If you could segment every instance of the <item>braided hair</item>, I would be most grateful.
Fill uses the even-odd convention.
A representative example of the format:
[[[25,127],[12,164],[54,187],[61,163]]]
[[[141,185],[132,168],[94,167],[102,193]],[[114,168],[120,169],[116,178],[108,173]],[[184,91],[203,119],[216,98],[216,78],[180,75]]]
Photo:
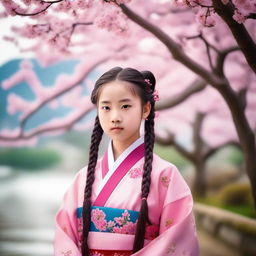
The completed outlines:
[[[145,137],[144,141],[145,149],[145,159],[143,169],[143,175],[141,189],[141,198],[142,198],[140,211],[136,229],[133,247],[133,254],[143,247],[147,221],[149,223],[147,199],[150,189],[154,142],[155,138],[154,129],[155,105],[153,94],[156,81],[154,75],[149,71],[144,71],[140,72],[136,69],[115,67],[103,74],[96,82],[91,95],[91,102],[96,105],[102,88],[105,84],[116,80],[129,82],[133,84],[136,92],[144,105],[149,101],[151,104],[151,109],[149,115],[145,121]],[[91,216],[91,201],[92,187],[95,177],[95,167],[97,162],[99,145],[102,138],[103,132],[98,116],[96,116],[93,132],[91,138],[91,142],[89,154],[89,160],[87,174],[86,184],[84,192],[83,213],[82,251],[82,256],[89,256],[89,249],[87,240],[89,232]]]

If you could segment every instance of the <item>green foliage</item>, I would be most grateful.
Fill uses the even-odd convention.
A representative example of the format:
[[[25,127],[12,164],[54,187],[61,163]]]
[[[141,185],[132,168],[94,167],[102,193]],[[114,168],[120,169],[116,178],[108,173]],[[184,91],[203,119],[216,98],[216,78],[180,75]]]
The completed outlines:
[[[179,169],[183,169],[189,165],[190,163],[189,161],[178,152],[172,147],[168,146],[163,146],[156,144],[154,150],[160,157],[176,165]]]
[[[234,146],[227,146],[219,150],[213,155],[209,161],[210,163],[212,162],[216,162],[220,163],[221,162],[230,163],[234,165],[239,166],[244,162],[242,151],[238,148]]]
[[[228,159],[230,162],[235,164],[236,165],[242,165],[244,161],[244,158],[242,153],[241,150],[235,147],[230,147],[231,151],[231,153],[228,158]]]
[[[253,201],[251,193],[251,189],[249,185],[249,184],[232,183],[223,187],[219,192],[217,196],[218,200],[219,200],[220,204],[230,206],[246,205],[250,205],[254,202]]]
[[[46,168],[59,162],[61,158],[59,154],[56,152],[50,149],[30,148],[11,148],[9,149],[4,149],[0,150],[0,165],[5,165],[17,168],[25,169],[30,170]]]
[[[223,187],[216,195],[210,197],[202,198],[194,198],[196,201],[202,203],[218,207],[238,214],[252,218],[256,218],[256,212],[253,205],[253,201],[249,184],[245,184],[233,183]]]

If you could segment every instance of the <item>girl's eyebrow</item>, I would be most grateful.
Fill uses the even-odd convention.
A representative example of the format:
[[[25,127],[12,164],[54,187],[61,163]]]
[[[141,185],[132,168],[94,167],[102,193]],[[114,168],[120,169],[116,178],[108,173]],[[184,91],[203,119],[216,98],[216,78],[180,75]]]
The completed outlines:
[[[128,98],[123,99],[119,100],[119,102],[131,102],[132,100]]]
[[[125,98],[118,101],[120,103],[127,102],[131,102],[132,100],[128,98]],[[99,103],[104,104],[110,104],[111,102],[112,101],[104,100]]]

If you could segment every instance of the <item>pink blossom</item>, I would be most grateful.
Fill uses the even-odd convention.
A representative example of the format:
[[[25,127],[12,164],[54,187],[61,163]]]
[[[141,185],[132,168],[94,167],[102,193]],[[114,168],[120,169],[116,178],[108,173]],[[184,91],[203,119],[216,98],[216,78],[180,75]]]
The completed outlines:
[[[5,8],[6,13],[10,15],[14,16],[16,15],[15,10],[20,6],[11,0],[3,0],[2,3]]]
[[[130,215],[128,211],[126,210],[122,213],[122,217],[124,217],[126,219],[130,219]]]
[[[221,0],[224,5],[228,4],[229,2],[229,0]]]
[[[113,221],[108,221],[107,224],[107,228],[108,228],[112,229],[115,225],[115,222]]]
[[[130,170],[129,175],[130,173],[130,178],[137,178],[142,177],[143,172],[142,172],[141,168],[132,168],[134,169]]]
[[[131,222],[127,222],[123,227],[123,233],[128,234],[135,234],[136,228],[136,223]]]
[[[170,180],[171,179],[167,176],[162,176],[160,179],[161,182],[164,187],[168,187]]]
[[[114,227],[113,230],[114,233],[122,234],[122,228],[120,227]]]
[[[104,212],[101,210],[97,208],[95,209],[93,209],[91,213],[92,214],[91,219],[97,229],[101,231],[105,231],[107,227],[107,221],[105,219],[106,216]]]
[[[31,4],[32,0],[22,0],[23,3],[28,6]]]
[[[240,24],[245,23],[243,22],[247,19],[246,18],[242,13],[237,10],[235,10],[235,12],[233,16],[234,21],[235,20]]]
[[[124,219],[123,217],[115,217],[114,219],[117,224],[122,225],[123,225]]]
[[[95,0],[77,0],[73,3],[76,5],[76,8],[80,8],[82,9],[87,8],[91,8],[93,5],[93,1]]]
[[[116,0],[117,4],[126,4],[131,2],[131,0]]]
[[[215,17],[212,11],[208,13],[207,12],[205,9],[201,9],[197,12],[196,19],[196,20],[204,26],[209,27],[211,27],[215,25],[216,23]]]

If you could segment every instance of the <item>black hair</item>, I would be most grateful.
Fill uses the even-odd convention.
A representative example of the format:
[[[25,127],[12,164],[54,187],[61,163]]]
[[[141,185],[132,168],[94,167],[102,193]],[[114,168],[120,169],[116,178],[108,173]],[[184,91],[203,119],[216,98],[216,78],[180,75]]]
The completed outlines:
[[[141,189],[141,206],[138,219],[133,247],[133,254],[143,247],[147,221],[149,223],[147,199],[149,193],[151,181],[151,176],[153,156],[153,150],[155,138],[154,128],[155,104],[153,93],[155,88],[156,81],[154,75],[149,71],[143,71],[141,72],[135,69],[127,68],[115,67],[104,73],[96,82],[91,95],[91,100],[93,104],[97,104],[100,92],[103,86],[108,83],[116,80],[130,82],[135,86],[136,91],[144,104],[150,101],[151,107],[150,113],[145,121],[145,136],[144,140],[145,150],[145,157],[143,169],[143,175]],[[92,187],[95,177],[94,173],[98,157],[98,150],[103,132],[98,116],[96,116],[95,123],[91,139],[86,185],[84,192],[83,215],[83,224],[82,247],[82,256],[89,256],[89,249],[87,241],[90,227],[91,216],[90,215],[91,201]]]

